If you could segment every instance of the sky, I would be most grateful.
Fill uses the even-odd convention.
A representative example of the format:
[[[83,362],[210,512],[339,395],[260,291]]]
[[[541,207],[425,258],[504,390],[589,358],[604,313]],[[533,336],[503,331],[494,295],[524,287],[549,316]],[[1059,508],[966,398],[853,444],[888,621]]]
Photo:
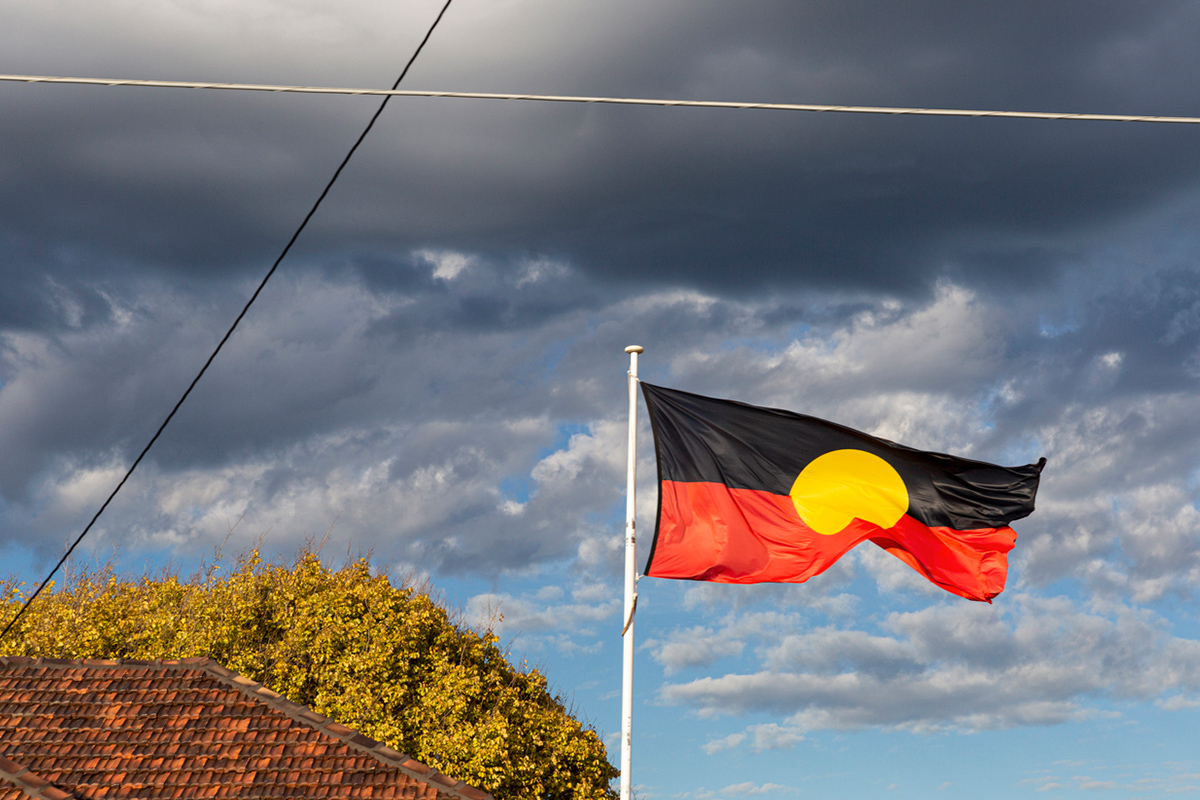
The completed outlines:
[[[1013,466],[1048,458],[1034,514],[1018,523],[1007,588],[990,606],[951,596],[868,542],[806,584],[739,587],[645,579],[639,584],[633,781],[639,798],[845,797],[1142,798],[1200,794],[1200,761],[1193,744],[1200,714],[1200,128],[1185,125],[895,117],[400,98],[393,101],[249,316],[81,549],[134,574],[169,562],[186,573],[206,559],[256,545],[282,559],[322,537],[330,564],[362,552],[393,579],[427,579],[470,625],[495,625],[515,662],[535,665],[618,754],[627,345],[645,345],[640,374],[655,384],[819,416],[912,446]],[[378,99],[6,83],[0,95],[0,572],[35,584],[86,524],[215,346],[376,107]],[[1200,3],[1196,0],[951,2],[944,0],[455,1],[404,83],[407,89],[1167,115],[1200,113]],[[387,88],[441,8],[438,1],[8,0],[0,6],[0,73]],[[656,470],[643,406],[637,501],[644,559],[655,512]]]

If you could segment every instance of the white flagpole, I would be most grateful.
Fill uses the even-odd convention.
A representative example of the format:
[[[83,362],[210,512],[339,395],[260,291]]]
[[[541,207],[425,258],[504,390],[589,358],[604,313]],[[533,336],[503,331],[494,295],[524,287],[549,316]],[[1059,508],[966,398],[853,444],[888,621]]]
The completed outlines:
[[[633,659],[634,655],[634,631],[633,620],[637,602],[636,585],[636,526],[635,522],[637,399],[638,354],[644,351],[643,347],[635,345],[624,348],[631,358],[628,376],[629,420],[628,437],[625,574],[623,641],[622,734],[621,741],[620,800],[630,800],[631,781]]]

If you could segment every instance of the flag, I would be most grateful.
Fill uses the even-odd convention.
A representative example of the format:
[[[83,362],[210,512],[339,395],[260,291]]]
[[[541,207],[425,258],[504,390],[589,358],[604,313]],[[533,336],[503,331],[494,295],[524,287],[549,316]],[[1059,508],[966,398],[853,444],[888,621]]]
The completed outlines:
[[[988,602],[1005,588],[1008,555],[1017,535],[1007,524],[1031,514],[1044,458],[1035,464],[1010,468],[909,448],[810,416],[697,395],[641,383],[653,429],[659,476],[658,521],[646,571],[647,576],[729,583],[802,582],[826,570],[847,551],[866,539],[890,552],[938,586],[966,598]]]

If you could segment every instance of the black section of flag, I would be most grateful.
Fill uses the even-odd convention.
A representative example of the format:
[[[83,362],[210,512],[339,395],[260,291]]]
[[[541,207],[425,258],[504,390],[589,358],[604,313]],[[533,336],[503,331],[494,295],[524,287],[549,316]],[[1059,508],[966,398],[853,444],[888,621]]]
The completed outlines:
[[[863,450],[887,461],[903,479],[909,494],[909,515],[928,526],[966,530],[1001,527],[1031,514],[1044,458],[1036,464],[1010,468],[909,448],[813,417],[654,386],[641,383],[653,426],[660,481],[715,482],[737,489],[748,489],[788,495],[798,475],[811,461],[828,452],[845,449]]]

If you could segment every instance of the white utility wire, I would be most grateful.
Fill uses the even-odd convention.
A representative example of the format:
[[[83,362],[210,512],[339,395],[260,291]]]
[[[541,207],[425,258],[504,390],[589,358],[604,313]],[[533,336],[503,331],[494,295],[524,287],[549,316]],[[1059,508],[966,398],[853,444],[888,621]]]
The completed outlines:
[[[66,77],[0,74],[0,82],[11,82],[202,89],[336,95],[422,97],[598,104],[796,111],[919,116],[1002,118],[1200,124],[1200,117],[1011,111],[930,108],[768,103],[548,95],[322,87],[227,83]]]

